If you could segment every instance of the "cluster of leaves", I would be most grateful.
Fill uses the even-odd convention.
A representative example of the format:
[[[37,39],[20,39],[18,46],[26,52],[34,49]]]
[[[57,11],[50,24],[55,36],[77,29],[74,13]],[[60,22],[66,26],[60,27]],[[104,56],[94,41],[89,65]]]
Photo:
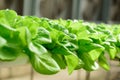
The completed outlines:
[[[42,74],[54,74],[67,67],[68,69],[69,74],[70,74],[75,70],[83,68],[84,69],[88,71],[96,70],[100,66],[107,70],[109,70],[110,69],[109,64],[106,57],[105,58],[105,54],[109,54],[110,58],[113,59],[116,57],[120,58],[120,53],[119,55],[120,49],[120,25],[116,25],[98,24],[85,22],[78,20],[61,20],[63,19],[53,20],[45,18],[40,18],[32,16],[19,16],[15,11],[11,10],[1,10],[0,13],[0,60],[5,61],[9,61],[14,60],[18,57],[23,54],[25,54],[28,56],[31,63],[34,69],[38,72]]]

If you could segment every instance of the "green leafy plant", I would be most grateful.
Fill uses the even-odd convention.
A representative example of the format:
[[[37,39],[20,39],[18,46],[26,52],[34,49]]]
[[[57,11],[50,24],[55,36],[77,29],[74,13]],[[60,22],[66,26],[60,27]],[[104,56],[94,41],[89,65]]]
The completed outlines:
[[[68,68],[69,75],[70,74],[75,70],[83,68],[84,69],[88,71],[92,71],[98,69],[99,67],[100,66],[109,71],[110,67],[110,66],[107,59],[105,55],[108,54],[110,58],[111,59],[115,59],[116,57],[120,59],[120,25],[114,25],[102,24],[90,23],[79,20],[65,20],[61,19],[53,20],[45,18],[40,18],[33,16],[19,16],[15,11],[11,10],[0,10],[0,60],[3,61],[10,61],[14,60],[18,57],[23,54],[26,54],[29,58],[29,60],[33,67],[36,71],[42,74],[54,74],[58,72],[62,69]]]

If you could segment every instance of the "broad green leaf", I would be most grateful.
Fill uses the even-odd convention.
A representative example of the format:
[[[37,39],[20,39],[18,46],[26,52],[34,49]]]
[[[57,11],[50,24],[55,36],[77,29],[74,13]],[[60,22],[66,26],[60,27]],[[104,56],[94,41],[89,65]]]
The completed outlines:
[[[31,57],[30,60],[32,65],[35,70],[41,74],[44,74],[49,75],[54,74],[60,71],[60,68],[56,62],[51,56],[49,53],[44,53],[40,55],[35,55],[38,53],[31,53]],[[41,53],[41,52],[40,51],[40,53]]]
[[[49,31],[48,31],[44,28],[43,27],[39,27],[38,30],[38,31],[34,39],[32,40],[35,42],[39,44],[46,44],[51,43],[51,40]]]
[[[100,66],[106,70],[110,70],[110,66],[106,58],[103,54],[101,54],[98,60]]]
[[[92,59],[93,60],[95,60],[93,61],[97,60],[100,55],[105,49],[103,46],[96,44],[92,44],[91,48],[94,47],[94,49],[90,50],[88,53]]]
[[[9,61],[7,60],[13,60],[17,58],[19,53],[20,53],[16,48],[8,47],[9,46],[5,46],[1,48],[0,49],[0,60],[7,61],[5,60]]]
[[[16,23],[14,27],[16,28],[23,27],[27,27],[29,30],[32,36],[33,39],[35,36],[36,36],[39,25],[39,24],[32,19],[31,16],[24,16],[20,18]]]
[[[5,38],[12,38],[13,37],[15,32],[16,32],[16,29],[9,27],[11,26],[5,26],[7,25],[0,24],[0,35]]]
[[[64,41],[60,43],[62,44],[66,47],[71,51],[74,51],[78,49],[78,46],[74,43],[78,43],[77,42],[73,43],[75,42]]]
[[[70,55],[65,55],[66,62],[68,67],[68,71],[70,75],[71,74],[79,64],[79,59],[76,55],[72,54]],[[82,67],[82,64],[81,65]]]
[[[87,29],[86,28],[82,23],[83,22],[79,21],[75,20],[77,21],[71,23],[68,28],[69,28],[69,29],[71,32],[76,34],[81,32]]]
[[[50,25],[51,27],[59,31],[63,32],[67,34],[69,31],[63,26],[59,24],[53,23],[51,21]]]
[[[17,13],[15,11],[6,9],[7,10],[0,10],[0,24],[3,24],[7,26],[13,26],[16,21],[17,15]]]
[[[92,51],[88,52],[89,55],[93,61],[97,60],[100,55],[101,54],[103,50],[101,49],[93,49],[95,50],[90,50]]]
[[[111,59],[114,59],[117,53],[117,49],[115,45],[112,43],[108,42],[104,42],[103,45],[106,49],[106,50],[109,54]]]
[[[27,27],[21,27],[16,29],[18,30],[16,31],[19,31],[19,36],[18,36],[20,39],[22,47],[23,46],[28,46],[28,45],[31,41],[32,40],[30,31],[29,30]]]
[[[53,42],[58,42],[58,36],[63,35],[64,34],[54,29],[51,29],[50,32],[50,36]],[[58,35],[58,34],[59,34],[60,35]]]
[[[15,46],[16,45],[21,45],[20,39],[18,38],[19,32],[15,29],[8,26],[2,25],[0,25],[0,33],[1,37],[5,38],[7,42],[8,43]]]
[[[39,44],[35,44],[31,42],[28,46],[29,46],[29,49],[30,51],[38,56],[40,56],[42,54],[47,53],[47,51],[43,46]]]
[[[98,44],[94,43],[90,40],[86,40],[82,39],[78,41],[79,51],[85,53],[83,52],[87,52],[87,53],[93,50],[96,50],[97,52],[102,52],[104,49],[104,47]],[[98,51],[98,50],[99,50],[100,51]]]
[[[82,39],[78,41],[79,51],[85,53],[83,52],[88,52],[93,49],[95,49],[91,47],[91,42],[92,44],[91,40],[88,40]]]
[[[61,44],[57,44],[57,46],[55,46],[55,47],[52,51],[52,53],[57,54],[65,55],[69,55],[73,53],[68,49],[68,48]]]
[[[34,43],[30,43],[29,46],[29,51],[26,51],[30,53],[26,53],[29,55],[31,63],[34,69],[38,72],[42,74],[47,74],[48,75],[57,73],[60,69],[60,68],[54,59],[52,58],[50,53],[48,53],[48,52],[42,45]]]
[[[117,53],[117,51],[116,47],[110,47],[109,50],[109,54],[111,59],[114,59]]]
[[[84,62],[84,64],[83,68],[88,71],[92,71],[98,69],[99,68],[98,64],[94,61],[92,59],[88,53],[78,53],[79,58]]]
[[[56,44],[55,40],[54,42],[53,40],[52,43],[47,44],[43,44],[44,46],[45,47],[49,50],[51,50],[55,48]]]
[[[84,64],[84,63],[79,57],[79,61],[78,64],[75,69],[76,70],[83,68]]]
[[[52,54],[52,57],[57,63],[61,69],[65,69],[67,65],[66,66],[66,62],[64,56],[59,54]]]

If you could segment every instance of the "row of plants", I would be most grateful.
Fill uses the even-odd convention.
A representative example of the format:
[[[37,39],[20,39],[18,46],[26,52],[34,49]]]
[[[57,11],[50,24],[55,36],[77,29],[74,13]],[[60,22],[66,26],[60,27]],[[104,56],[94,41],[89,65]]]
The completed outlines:
[[[11,61],[24,54],[28,56],[31,64],[36,71],[42,74],[48,74],[46,75],[54,74],[58,72],[63,69],[68,69],[68,73],[71,74],[74,70],[83,69],[87,71],[91,71],[95,70],[99,68],[99,66],[105,69],[105,70],[109,70],[110,66],[108,60],[105,55],[108,54],[110,59],[114,59],[116,58],[120,59],[120,25],[118,25],[100,24],[85,22],[81,20],[68,20],[58,19],[54,20],[45,18],[40,18],[33,16],[22,16],[18,15],[15,11],[6,9],[8,10],[0,10],[0,60],[3,61]]]

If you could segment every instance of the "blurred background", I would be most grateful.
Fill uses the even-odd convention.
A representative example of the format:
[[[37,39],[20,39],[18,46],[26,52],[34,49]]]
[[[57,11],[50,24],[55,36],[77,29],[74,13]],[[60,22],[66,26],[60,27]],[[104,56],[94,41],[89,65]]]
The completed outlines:
[[[14,9],[20,15],[34,15],[40,17],[45,17],[53,19],[57,18],[72,19],[81,19],[91,21],[105,21],[120,22],[120,0],[28,0],[0,0],[0,9]]]
[[[98,22],[102,22],[110,24],[113,23],[120,23],[120,0],[0,0],[0,10],[5,9],[12,9],[16,11],[19,15],[31,15],[41,17],[46,17],[52,19],[56,19],[60,18],[67,19],[81,19],[87,21]],[[75,72],[71,75],[68,75],[67,70],[64,70],[55,75],[45,76],[47,75],[41,75],[33,70],[32,70],[30,65],[29,64],[25,64],[17,66],[18,65],[8,66],[1,66],[2,65],[0,61],[0,79],[1,80],[120,80],[120,67],[118,67],[118,62],[114,61],[110,61],[111,65],[111,70],[109,71],[105,71],[102,69],[97,70],[99,71],[94,71],[90,73],[83,70],[73,71]]]

